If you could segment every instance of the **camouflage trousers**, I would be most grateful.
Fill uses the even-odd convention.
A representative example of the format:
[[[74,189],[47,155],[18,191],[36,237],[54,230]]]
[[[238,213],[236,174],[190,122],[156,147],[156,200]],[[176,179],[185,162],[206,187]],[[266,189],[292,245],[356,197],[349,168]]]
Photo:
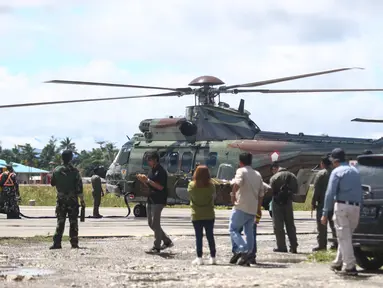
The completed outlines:
[[[20,211],[18,201],[18,197],[15,190],[9,187],[4,187],[3,191],[1,192],[2,194],[2,201],[0,202],[3,202],[2,207],[0,207],[0,212],[3,213],[7,214],[7,219],[13,218],[17,218],[21,215],[19,215]]]
[[[93,198],[93,216],[97,216],[100,215],[99,210],[99,209],[101,202],[101,192],[97,193],[93,192],[92,194]]]
[[[70,226],[69,231],[69,236],[71,245],[78,245],[78,227],[79,203],[69,203],[65,201],[57,201],[56,208],[57,225],[55,233],[53,237],[53,241],[56,246],[61,244],[63,234],[65,227],[66,218],[68,217]]]

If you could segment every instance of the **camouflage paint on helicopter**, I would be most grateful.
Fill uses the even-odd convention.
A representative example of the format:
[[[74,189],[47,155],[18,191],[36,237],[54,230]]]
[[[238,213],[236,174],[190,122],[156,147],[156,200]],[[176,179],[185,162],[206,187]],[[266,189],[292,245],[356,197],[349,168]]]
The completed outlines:
[[[266,182],[271,176],[269,166],[272,162],[272,155],[277,153],[279,162],[297,175],[301,189],[293,201],[298,202],[305,202],[308,188],[316,172],[315,168],[323,155],[340,146],[346,149],[349,159],[354,158],[364,150],[366,146],[381,150],[381,141],[372,142],[368,139],[347,138],[318,136],[288,135],[281,133],[285,141],[265,140],[245,140],[201,141],[192,143],[185,141],[146,141],[142,138],[137,140],[130,152],[129,164],[127,166],[127,176],[124,181],[123,190],[116,193],[129,194],[134,195],[134,202],[142,203],[147,200],[142,191],[143,187],[135,178],[136,173],[146,173],[149,168],[144,158],[147,152],[157,150],[161,158],[160,162],[169,173],[169,178],[168,182],[169,192],[168,204],[189,204],[189,199],[186,189],[192,170],[198,162],[209,167],[217,188],[217,194],[216,205],[230,205],[230,188],[225,181],[232,178],[238,165],[239,154],[244,151],[251,152],[254,156],[252,166],[261,173]],[[270,195],[266,195],[263,207],[267,210],[270,199]],[[274,134],[270,132],[263,132],[262,138],[266,138],[267,133]],[[224,167],[226,176],[222,176]],[[294,141],[291,137],[300,139]]]
[[[229,192],[231,187],[222,180],[232,177],[238,164],[238,156],[243,151],[248,151],[254,154],[252,167],[259,170],[266,181],[270,178],[269,164],[276,159],[285,167],[297,174],[301,190],[294,201],[303,202],[307,194],[307,190],[321,156],[336,147],[344,147],[348,156],[354,158],[366,149],[373,150],[377,153],[382,150],[383,140],[362,139],[341,137],[306,136],[301,133],[295,135],[263,131],[249,118],[250,113],[244,109],[244,100],[241,99],[238,109],[230,108],[228,104],[220,101],[221,94],[256,93],[270,93],[274,94],[295,93],[383,91],[383,89],[259,89],[260,86],[362,68],[354,67],[336,69],[233,85],[227,85],[215,76],[201,76],[191,81],[189,87],[177,88],[65,80],[52,80],[47,83],[154,89],[172,91],[165,93],[144,95],[82,99],[0,105],[0,108],[10,108],[31,106],[143,98],[160,97],[183,97],[187,95],[194,95],[195,105],[186,108],[185,118],[146,119],[141,122],[139,127],[142,134],[138,134],[125,144],[107,172],[107,190],[125,197],[130,194],[136,196],[135,201],[144,202],[146,198],[142,192],[143,186],[138,184],[135,177],[136,173],[144,173],[149,169],[144,157],[148,151],[157,150],[161,157],[161,163],[169,172],[169,203],[188,203],[186,188],[191,175],[191,170],[198,163],[205,164],[210,168],[212,176],[217,178],[217,194],[216,205],[230,205]],[[218,96],[218,104],[214,103]],[[135,206],[143,208],[142,205]]]
[[[134,176],[138,173],[147,173],[149,167],[144,159],[147,152],[155,150],[160,154],[160,162],[169,173],[168,183],[169,191],[168,204],[189,204],[189,199],[186,187],[191,178],[192,170],[198,162],[207,165],[215,178],[217,191],[216,205],[231,205],[230,196],[230,188],[224,180],[229,180],[233,177],[238,164],[239,153],[246,151],[254,154],[252,166],[260,172],[267,183],[271,175],[269,166],[273,161],[277,160],[285,167],[297,175],[300,186],[299,194],[295,196],[294,202],[305,202],[306,197],[310,183],[317,172],[311,170],[318,165],[322,156],[336,147],[343,147],[350,158],[354,158],[367,148],[381,150],[383,143],[382,139],[374,141],[370,139],[339,137],[318,136],[261,131],[257,125],[249,119],[249,113],[239,113],[237,110],[207,105],[187,107],[185,118],[177,118],[145,119],[139,125],[142,134],[136,134],[135,138],[125,144],[124,152],[118,155],[124,162],[123,166],[126,172],[123,178],[117,165],[112,164],[108,172],[111,177],[107,178],[107,191],[120,196],[130,197],[132,201],[142,204],[146,201],[144,190],[145,186],[138,182]],[[272,195],[266,195],[263,205],[267,210]],[[242,101],[238,110],[245,108]],[[120,179],[113,182],[109,179]]]

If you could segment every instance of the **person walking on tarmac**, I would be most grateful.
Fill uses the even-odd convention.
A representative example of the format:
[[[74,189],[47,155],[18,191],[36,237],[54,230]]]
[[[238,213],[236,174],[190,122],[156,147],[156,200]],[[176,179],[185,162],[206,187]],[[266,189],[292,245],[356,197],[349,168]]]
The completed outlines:
[[[276,237],[277,246],[274,250],[274,252],[287,252],[285,237],[284,225],[285,224],[290,244],[290,252],[296,254],[298,245],[294,220],[292,195],[298,193],[298,183],[295,175],[284,168],[280,167],[278,163],[274,162],[271,167],[271,171],[274,175],[270,178],[270,185],[273,192],[272,207],[272,217],[274,229],[274,233]]]
[[[53,239],[53,244],[49,249],[61,249],[62,236],[64,231],[66,218],[68,214],[70,226],[69,235],[72,248],[79,248],[78,243],[78,221],[79,209],[78,198],[80,198],[81,206],[85,207],[83,192],[83,186],[82,179],[78,170],[70,162],[74,156],[71,150],[64,150],[62,153],[62,157],[63,165],[58,166],[54,169],[51,181],[51,186],[56,187],[57,193],[56,211],[57,223],[56,230]]]
[[[4,210],[7,215],[7,219],[21,219],[20,215],[20,211],[18,203],[20,201],[19,186],[17,179],[12,166],[10,165],[6,165],[7,171],[3,172],[0,177],[0,187],[2,187],[2,191],[4,199]]]
[[[348,275],[357,275],[356,262],[352,241],[352,235],[359,223],[360,208],[363,198],[363,194],[361,178],[357,168],[347,163],[345,152],[340,148],[335,148],[332,152],[330,158],[334,168],[331,173],[325,196],[323,215],[321,219],[321,223],[326,226],[329,216],[329,211],[334,210],[334,220],[337,233],[338,248],[336,258],[331,266],[331,270]],[[344,264],[345,270],[341,271]]]
[[[104,195],[104,193],[102,187],[101,178],[99,175],[99,171],[104,167],[100,167],[98,166],[93,169],[94,174],[91,178],[92,187],[93,205],[93,217],[96,218],[100,218],[104,217],[99,213],[99,207],[101,203],[101,199]]]
[[[154,236],[155,240],[152,249],[146,252],[156,254],[165,249],[173,247],[173,242],[163,230],[161,226],[161,214],[167,203],[168,192],[167,189],[167,182],[168,176],[166,171],[159,162],[160,158],[158,153],[155,151],[148,154],[147,159],[148,164],[151,168],[147,176],[142,174],[137,175],[138,180],[149,188],[149,194],[147,198],[147,211],[148,225],[154,232]]]
[[[321,169],[316,176],[314,183],[314,191],[312,201],[312,211],[316,209],[317,230],[318,234],[317,238],[318,246],[312,249],[313,252],[327,249],[327,225],[321,225],[321,219],[323,212],[324,203],[325,195],[328,184],[329,179],[331,172],[331,162],[328,156],[324,156],[326,157],[322,157],[320,165]],[[328,212],[329,225],[331,229],[333,238],[336,238],[336,232],[333,219],[332,221],[333,214],[333,210]],[[330,249],[337,249],[336,245],[332,245]]]

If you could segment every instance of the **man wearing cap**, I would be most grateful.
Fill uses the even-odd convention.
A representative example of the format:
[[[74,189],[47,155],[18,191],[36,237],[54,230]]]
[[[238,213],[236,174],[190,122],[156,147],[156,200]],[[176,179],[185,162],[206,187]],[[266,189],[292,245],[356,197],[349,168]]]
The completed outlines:
[[[57,221],[56,231],[53,237],[53,244],[49,249],[62,249],[61,243],[63,234],[65,227],[66,218],[68,215],[70,227],[69,232],[70,241],[72,248],[78,249],[78,221],[79,207],[78,198],[80,198],[81,206],[85,207],[82,179],[78,170],[70,162],[74,156],[71,150],[64,150],[62,153],[62,158],[63,164],[56,167],[53,172],[51,182],[52,186],[56,187],[57,193],[56,213]]]
[[[101,199],[104,195],[104,193],[102,187],[101,178],[99,175],[99,171],[104,167],[98,166],[93,169],[94,174],[91,178],[92,187],[93,205],[93,217],[96,218],[100,218],[104,217],[99,213],[99,207],[101,203]]]
[[[362,185],[360,175],[357,169],[346,162],[346,155],[342,148],[335,148],[332,152],[330,158],[334,168],[331,173],[325,197],[325,204],[323,210],[323,215],[321,221],[323,225],[327,225],[329,215],[329,211],[333,210],[335,226],[337,231],[338,248],[336,258],[331,266],[331,270],[341,272],[348,275],[357,275],[356,264],[352,242],[352,235],[359,222],[360,209],[360,205],[363,199]],[[341,271],[344,264],[345,270]]]
[[[324,157],[322,157],[320,165],[321,169],[317,174],[314,183],[314,191],[312,201],[312,210],[316,210],[317,229],[318,233],[317,239],[318,245],[317,247],[313,248],[313,252],[327,249],[327,225],[321,225],[321,219],[323,212],[324,203],[325,195],[328,184],[329,179],[331,172],[331,162],[328,155]],[[336,238],[336,232],[333,219],[332,221],[333,211],[329,211],[328,216],[330,227],[332,232],[333,238]],[[331,249],[336,249],[336,245],[332,245]]]

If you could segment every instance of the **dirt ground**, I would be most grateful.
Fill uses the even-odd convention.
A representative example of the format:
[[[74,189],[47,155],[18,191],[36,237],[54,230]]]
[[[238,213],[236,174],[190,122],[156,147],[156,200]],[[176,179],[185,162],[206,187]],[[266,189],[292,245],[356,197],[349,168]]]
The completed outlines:
[[[195,257],[195,243],[193,237],[177,237],[173,239],[176,246],[159,255],[147,255],[144,251],[152,246],[153,237],[115,239],[117,238],[87,240],[81,239],[80,245],[84,248],[79,250],[71,250],[68,242],[63,243],[63,250],[49,250],[50,242],[23,242],[12,240],[6,242],[2,241],[0,245],[0,287],[33,287],[37,288],[48,287],[162,287],[319,287],[380,287],[383,279],[382,275],[362,273],[358,276],[346,278],[336,274],[329,269],[329,264],[323,264],[307,262],[307,255],[315,244],[315,235],[305,235],[298,238],[300,246],[296,255],[284,253],[273,253],[274,242],[273,236],[258,236],[258,265],[250,267],[238,267],[227,263],[231,255],[230,238],[221,236],[216,237],[218,265],[191,266],[191,262]],[[204,242],[204,253],[208,256],[208,245]]]

